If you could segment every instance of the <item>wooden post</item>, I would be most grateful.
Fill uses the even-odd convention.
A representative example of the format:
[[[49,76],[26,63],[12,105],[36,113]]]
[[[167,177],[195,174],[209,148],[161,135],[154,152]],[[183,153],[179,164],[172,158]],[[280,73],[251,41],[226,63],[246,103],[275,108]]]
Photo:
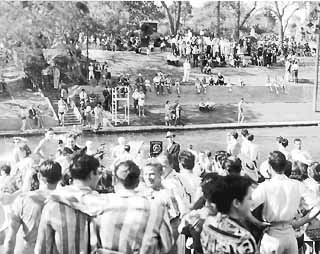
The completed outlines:
[[[320,33],[319,29],[320,25],[319,12],[318,14],[318,23],[315,31],[317,35],[317,45],[315,69],[315,80],[313,92],[313,111],[316,112],[317,112],[317,106],[318,92],[319,74],[319,61],[320,37]]]

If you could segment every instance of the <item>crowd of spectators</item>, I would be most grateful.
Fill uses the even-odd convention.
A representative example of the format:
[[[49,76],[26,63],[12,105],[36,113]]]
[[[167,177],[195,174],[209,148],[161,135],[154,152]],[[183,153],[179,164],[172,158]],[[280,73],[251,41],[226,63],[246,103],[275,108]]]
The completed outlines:
[[[105,144],[98,145],[88,140],[85,145],[79,144],[79,133],[72,132],[64,136],[56,136],[53,130],[49,129],[34,151],[29,148],[28,140],[17,137],[13,138],[14,145],[11,158],[1,163],[0,210],[7,215],[1,218],[0,235],[2,253],[29,253],[42,254],[54,249],[59,253],[76,252],[87,253],[160,253],[188,253],[191,249],[195,253],[213,254],[219,251],[226,253],[305,253],[309,242],[315,242],[314,248],[319,252],[319,229],[320,199],[319,186],[320,166],[303,146],[301,139],[297,138],[293,140],[294,149],[288,150],[289,140],[284,137],[276,137],[275,148],[266,158],[261,155],[264,148],[256,143],[254,135],[245,129],[228,133],[226,141],[226,146],[217,151],[195,150],[192,145],[183,151],[173,132],[167,132],[164,144],[147,153],[141,144],[136,150],[122,137],[118,138],[118,144],[109,148],[112,152],[108,156],[109,163],[105,163],[106,149]],[[17,233],[21,227],[22,240],[18,240]]]

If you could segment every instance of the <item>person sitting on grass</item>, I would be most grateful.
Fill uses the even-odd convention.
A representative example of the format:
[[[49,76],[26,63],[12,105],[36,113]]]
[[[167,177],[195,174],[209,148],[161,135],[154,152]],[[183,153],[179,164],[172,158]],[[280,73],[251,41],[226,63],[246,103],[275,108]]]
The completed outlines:
[[[203,68],[203,73],[210,75],[212,73],[212,69],[210,65],[209,64],[208,62]]]
[[[217,85],[222,86],[226,85],[224,81],[224,77],[219,71],[217,78],[216,86]]]
[[[213,102],[212,102],[206,101],[208,102],[200,102],[199,105],[199,110],[203,112],[207,112],[212,111],[215,109],[215,105],[217,105]]]

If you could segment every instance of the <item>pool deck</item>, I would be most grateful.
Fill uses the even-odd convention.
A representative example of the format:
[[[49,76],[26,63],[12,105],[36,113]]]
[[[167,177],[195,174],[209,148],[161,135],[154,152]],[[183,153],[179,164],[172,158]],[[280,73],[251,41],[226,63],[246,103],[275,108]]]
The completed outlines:
[[[116,134],[127,133],[156,132],[177,131],[187,131],[225,129],[232,129],[255,128],[262,128],[285,127],[292,127],[315,126],[320,126],[320,121],[313,120],[311,121],[293,121],[271,122],[256,122],[237,124],[239,123],[230,123],[208,124],[201,124],[197,125],[193,124],[181,126],[161,126],[157,125],[149,126],[130,126],[108,127],[100,129],[97,132],[91,129],[85,128],[77,130],[82,132],[84,134],[95,134],[99,135],[108,134]],[[7,137],[22,136],[26,137],[31,136],[37,136],[44,135],[46,129],[35,129],[33,130],[26,130],[25,132],[17,131],[0,131],[0,137]],[[59,127],[53,128],[56,134],[64,134],[74,130],[72,126],[66,127]]]

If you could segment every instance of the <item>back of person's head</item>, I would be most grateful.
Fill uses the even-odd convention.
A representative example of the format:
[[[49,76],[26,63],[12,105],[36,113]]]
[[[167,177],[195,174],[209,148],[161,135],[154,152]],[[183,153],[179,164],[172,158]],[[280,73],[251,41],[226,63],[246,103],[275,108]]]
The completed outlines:
[[[320,163],[318,162],[314,162],[309,166],[308,171],[308,173],[309,177],[313,179],[319,183],[320,183]]]
[[[248,141],[253,141],[254,139],[254,135],[253,134],[249,134],[247,137]]]
[[[10,175],[11,170],[11,166],[8,164],[2,164],[0,167],[0,172],[2,172],[6,175]]]
[[[62,175],[62,171],[61,167],[59,163],[51,160],[46,160],[41,163],[39,167],[39,171],[40,175],[46,179],[47,183],[51,184],[55,184],[61,179]]]
[[[32,152],[30,148],[27,144],[21,144],[19,147],[20,151],[25,152],[26,156],[28,157]]]
[[[122,161],[115,165],[115,175],[117,179],[117,180],[121,182],[125,188],[130,189],[134,189],[138,186],[139,182],[140,174],[140,170],[138,166],[132,161],[130,160],[125,160],[127,161]]]
[[[97,175],[97,170],[99,166],[99,160],[94,157],[81,152],[81,153],[75,155],[72,161],[70,168],[70,173],[72,178],[74,179],[83,180],[87,180],[91,172],[92,172]]]
[[[249,178],[241,176],[235,175],[228,175],[223,178],[224,184],[225,185],[221,185],[220,196],[220,197],[215,200],[215,204],[218,211],[222,213],[227,214],[230,212],[231,207],[234,200],[238,200],[239,202],[243,202],[244,199],[248,192],[249,187],[252,185],[252,181]]]
[[[242,163],[240,159],[234,156],[229,156],[222,164],[222,168],[228,172],[229,174],[233,174],[240,175],[242,167]]]
[[[179,162],[182,166],[184,169],[191,170],[194,168],[195,162],[195,157],[191,152],[187,151],[181,151],[179,154],[178,158]]]
[[[294,161],[292,167],[292,171],[290,177],[290,178],[295,179],[301,181],[302,181],[308,178],[308,165],[300,161]]]
[[[269,156],[268,161],[270,165],[275,172],[280,174],[284,172],[286,165],[286,158],[284,154],[279,151],[274,151],[269,154]]]
[[[215,203],[217,198],[220,198],[217,196],[219,193],[219,188],[221,184],[224,184],[223,180],[221,179],[224,178],[216,173],[206,173],[203,177],[201,183],[201,188],[205,199],[212,203]]]

